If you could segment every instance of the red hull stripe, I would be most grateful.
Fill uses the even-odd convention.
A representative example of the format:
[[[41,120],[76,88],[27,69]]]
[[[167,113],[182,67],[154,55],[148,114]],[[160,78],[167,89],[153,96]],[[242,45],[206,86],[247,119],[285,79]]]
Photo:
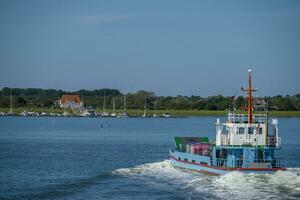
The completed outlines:
[[[208,164],[203,164],[191,162],[187,161],[179,160],[176,158],[172,156],[170,156],[170,157],[178,162],[186,163],[189,164],[196,165],[204,167],[216,169],[226,171],[273,171],[284,170],[288,170],[285,168],[227,168],[212,166],[206,165]]]

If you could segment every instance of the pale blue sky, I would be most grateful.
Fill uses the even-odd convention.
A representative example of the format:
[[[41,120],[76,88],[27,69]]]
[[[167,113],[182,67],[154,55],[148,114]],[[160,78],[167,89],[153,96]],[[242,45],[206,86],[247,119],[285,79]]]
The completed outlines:
[[[300,92],[300,1],[261,1],[205,1],[197,0],[193,1],[157,0],[146,1],[138,0],[79,1],[53,0],[22,1],[2,0],[0,4],[0,87],[22,87],[53,88],[67,90],[90,89],[109,87],[119,89],[123,92],[128,92],[142,89],[154,91],[157,95],[175,95],[179,94],[208,96],[218,94],[231,95],[242,86],[246,86],[247,69],[252,66],[254,73],[254,85],[260,89],[257,95],[295,94]]]

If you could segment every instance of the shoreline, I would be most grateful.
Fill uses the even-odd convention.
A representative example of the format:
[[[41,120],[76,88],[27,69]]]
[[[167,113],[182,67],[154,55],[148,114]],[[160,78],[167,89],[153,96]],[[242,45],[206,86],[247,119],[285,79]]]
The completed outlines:
[[[146,110],[147,115],[152,116],[156,113],[157,116],[160,116],[166,113],[168,113],[173,117],[187,117],[208,116],[226,116],[228,112],[229,111],[223,110],[156,110],[158,111],[150,110]],[[65,112],[69,113],[74,116],[77,117],[76,113],[73,113],[73,111],[69,109],[60,109],[38,108],[15,108],[14,110],[13,108],[14,115],[20,115],[25,109],[27,112],[42,113],[46,113],[47,115],[51,113],[63,114]],[[269,116],[272,117],[300,117],[300,111],[269,111]],[[140,117],[144,114],[144,110],[141,110],[135,109],[133,110],[126,110],[127,113],[132,116],[136,117]],[[0,108],[0,113],[7,113],[9,112],[9,108]],[[245,114],[247,113],[244,111],[236,111],[236,113]],[[96,109],[95,111],[98,113],[102,113],[102,109]],[[120,113],[124,112],[124,110],[115,110],[116,113]],[[112,114],[112,112],[113,111],[109,109],[105,111]],[[261,112],[255,112],[258,114],[263,114],[264,112],[259,111]]]

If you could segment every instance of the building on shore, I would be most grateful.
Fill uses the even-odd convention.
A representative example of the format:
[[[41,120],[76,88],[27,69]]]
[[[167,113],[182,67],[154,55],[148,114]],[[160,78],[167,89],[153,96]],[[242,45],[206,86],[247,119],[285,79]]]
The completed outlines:
[[[59,100],[59,104],[60,108],[69,109],[67,108],[75,109],[79,109],[83,108],[83,104],[81,100],[79,95],[62,95],[61,99]]]

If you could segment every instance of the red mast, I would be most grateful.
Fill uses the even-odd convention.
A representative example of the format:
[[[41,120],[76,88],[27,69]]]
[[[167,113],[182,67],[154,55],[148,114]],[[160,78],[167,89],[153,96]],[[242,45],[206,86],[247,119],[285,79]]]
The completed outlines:
[[[248,99],[247,97],[248,103],[248,123],[250,123],[250,125],[253,121],[253,103],[252,92],[257,90],[252,89],[252,71],[250,68],[248,71],[248,89],[243,89],[242,87],[242,90],[248,93]]]
[[[250,68],[248,71],[248,123],[252,123],[253,117],[252,118],[253,113],[252,98],[252,73],[251,75],[252,70]]]

